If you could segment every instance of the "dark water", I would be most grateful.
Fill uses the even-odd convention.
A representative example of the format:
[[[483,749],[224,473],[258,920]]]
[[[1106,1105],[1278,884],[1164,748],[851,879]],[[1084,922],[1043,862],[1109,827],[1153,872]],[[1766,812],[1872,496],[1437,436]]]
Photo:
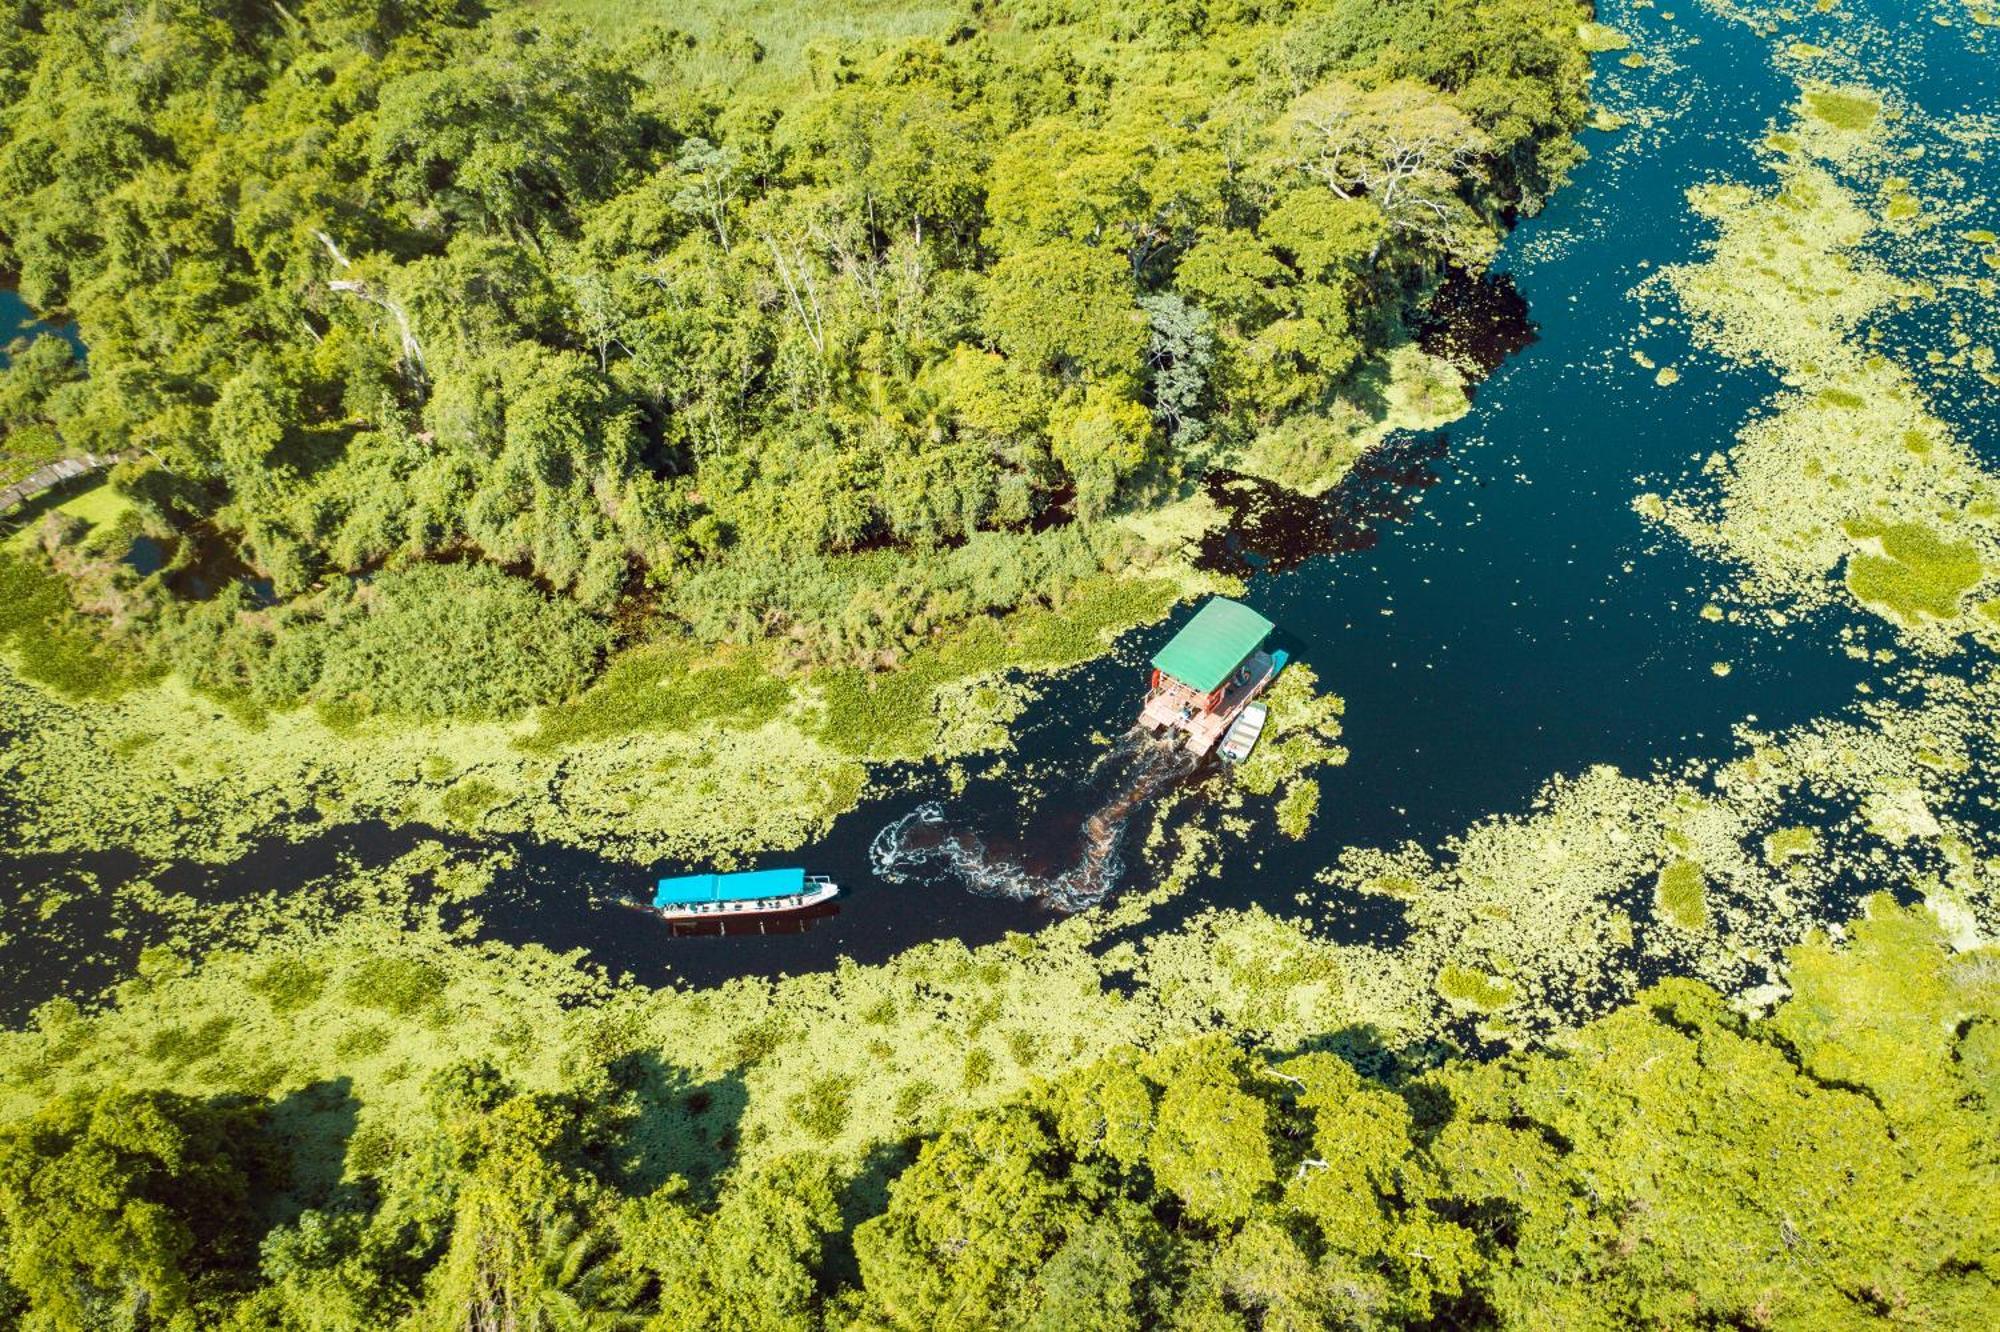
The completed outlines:
[[[1282,627],[1282,643],[1346,701],[1347,765],[1321,773],[1322,803],[1312,836],[1292,844],[1259,825],[1254,845],[1226,851],[1227,874],[1175,909],[1259,901],[1281,907],[1345,846],[1439,840],[1487,813],[1521,811],[1547,778],[1607,763],[1629,772],[1727,752],[1731,725],[1751,718],[1772,729],[1841,709],[1866,670],[1827,646],[1843,621],[1830,614],[1785,637],[1696,616],[1723,572],[1641,527],[1631,497],[1684,479],[1778,387],[1770,375],[1717,362],[1672,325],[1645,329],[1641,346],[1683,378],[1665,390],[1626,353],[1647,312],[1629,293],[1661,264],[1695,258],[1704,229],[1690,220],[1683,191],[1702,180],[1766,180],[1748,147],[1797,92],[1770,69],[1764,40],[1687,5],[1676,28],[1699,38],[1668,85],[1687,98],[1649,153],[1614,153],[1607,135],[1586,136],[1595,156],[1543,215],[1524,221],[1501,254],[1502,281],[1475,293],[1501,353],[1467,417],[1439,435],[1397,440],[1322,505],[1249,486],[1235,537],[1206,554],[1252,575],[1247,600]],[[982,942],[1053,919],[1049,904],[1006,897],[1009,882],[966,882],[965,863],[1010,866],[1030,886],[1058,879],[1092,852],[1087,816],[1121,796],[1092,732],[1118,736],[1136,713],[1148,657],[1174,630],[1169,623],[1128,634],[1111,654],[1048,683],[1017,729],[1018,762],[1039,780],[975,781],[956,794],[928,767],[879,773],[878,796],[843,818],[820,843],[764,863],[801,863],[845,885],[838,913],[797,934],[681,939],[617,899],[644,893],[652,871],[532,843],[477,908],[494,938],[585,950],[609,970],[657,983],[824,969],[841,956],[877,961],[927,938]],[[275,843],[241,866],[173,869],[160,882],[219,897],[338,871],[344,858],[382,863],[426,834],[362,826],[297,845]],[[1992,68],[1954,33],[1909,21],[1913,65],[1898,86],[1934,113],[1985,105]],[[73,989],[128,963],[136,941],[27,962],[3,1007],[15,1014],[68,979]],[[888,882],[870,857],[886,827],[929,838],[930,859]],[[1148,809],[1136,801],[1106,867],[1111,887],[1131,888]],[[1393,927],[1393,907],[1357,900],[1327,922],[1334,935],[1377,935]],[[1992,412],[1955,422],[1980,449],[1999,448]],[[1605,5],[1608,20],[1657,33],[1658,19]],[[1600,80],[1661,78],[1600,63]],[[1537,337],[1506,336],[1522,330],[1520,300]]]
[[[18,337],[53,332],[69,341],[80,357],[83,353],[83,345],[73,325],[52,326],[38,321],[33,312],[12,287],[0,285],[0,368],[4,368],[10,360],[5,348]]]

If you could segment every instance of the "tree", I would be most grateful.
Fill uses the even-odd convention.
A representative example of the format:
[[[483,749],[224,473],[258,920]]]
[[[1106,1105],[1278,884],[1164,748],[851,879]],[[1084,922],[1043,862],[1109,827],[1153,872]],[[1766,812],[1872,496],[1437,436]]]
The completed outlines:
[[[713,1208],[703,1208],[691,1198],[684,1181],[675,1178],[648,1197],[626,1206],[617,1223],[625,1266],[657,1284],[658,1328],[699,1327],[720,1332],[782,1332],[813,1327],[812,1313],[820,1285],[820,1250],[841,1222],[828,1163],[807,1158],[789,1158],[731,1183]]]
[[[1175,270],[1174,285],[1179,292],[1228,323],[1252,331],[1279,308],[1285,297],[1279,289],[1292,277],[1282,260],[1254,232],[1243,228],[1217,228],[1206,231],[1183,253]]]
[[[1484,268],[1497,243],[1494,231],[1465,201],[1492,142],[1469,118],[1435,90],[1406,79],[1368,90],[1338,79],[1305,93],[1290,106],[1286,119],[1292,162],[1342,200],[1370,199],[1392,233],[1446,255],[1467,268]]]
[[[1076,486],[1078,512],[1085,517],[1098,517],[1110,507],[1122,483],[1152,460],[1156,436],[1152,415],[1122,389],[1094,384],[1082,392],[1074,391],[1056,407],[1050,422],[1052,451]]]
[[[727,254],[731,249],[730,214],[737,196],[740,158],[732,148],[712,144],[696,135],[682,144],[674,164],[682,182],[672,201],[672,208],[683,215],[696,218],[711,227],[723,252]]]
[[[1800,990],[1772,1023],[1749,1023],[1709,988],[1687,981],[1667,981],[1577,1036],[1560,1059],[1540,1054],[1454,1070],[1442,1082],[1457,1108],[1432,1147],[1444,1191],[1514,1249],[1490,1299],[1503,1320],[1595,1327],[1678,1324],[1694,1319],[1767,1325],[1858,1326],[1894,1309],[1897,1317],[1938,1326],[1977,1325],[1992,1286],[1966,1279],[2000,1249],[2000,1225],[1976,1199],[2000,1183],[1991,1147],[1991,1112],[1951,1056],[1994,1004],[1990,949],[1950,958],[1935,922],[1878,899],[1845,956],[1815,940],[1792,956]],[[1885,993],[1912,998],[1926,1018],[1909,1022]],[[1824,1020],[1842,1009],[1858,1015],[1852,1032]],[[1908,1100],[1916,1069],[1926,1092]]]
[[[1199,441],[1208,431],[1200,413],[1204,410],[1209,372],[1215,358],[1212,322],[1204,311],[1170,292],[1141,297],[1140,304],[1147,314],[1152,335],[1147,357],[1153,412],[1173,443],[1181,446]]]
[[[276,1182],[261,1143],[262,1108],[249,1103],[195,1100],[172,1093],[108,1091],[74,1094],[48,1102],[26,1120],[0,1129],[0,1254],[4,1255],[7,1280],[30,1307],[23,1327],[51,1332],[93,1332],[101,1327],[163,1327],[196,1312],[212,1315],[245,1286],[254,1268],[254,1208],[260,1191]]]
[[[1245,1087],[1246,1067],[1241,1053],[1221,1037],[1195,1043],[1154,1060],[1147,1073],[1163,1087],[1146,1159],[1160,1185],[1179,1197],[1193,1218],[1216,1226],[1244,1220],[1260,1196],[1277,1178],[1268,1137],[1269,1110],[1265,1102]]]
[[[1121,249],[1136,281],[1162,251],[1187,242],[1197,227],[1221,220],[1226,169],[1222,155],[1202,141],[1200,104],[1153,89],[1138,90],[1112,123],[1102,128],[1076,124],[1073,116],[1054,117],[1013,134],[994,160],[988,201],[989,243],[1006,250],[1058,240]]]
[[[35,424],[51,423],[50,404],[64,387],[84,377],[71,344],[62,337],[46,333],[31,338],[17,339],[5,349],[10,362],[0,374],[0,435]]]
[[[611,1326],[636,1293],[610,1260],[608,1198],[583,1161],[595,1138],[612,1127],[599,1107],[605,1087],[600,1076],[560,1096],[517,1093],[489,1065],[463,1064],[447,1068],[430,1084],[431,1103],[452,1200],[447,1248],[430,1274],[417,1323],[449,1332],[574,1332]]]
[[[144,450],[155,462],[148,535],[175,552],[224,543],[246,554],[283,606],[258,609],[273,657],[322,634],[358,576],[443,555],[522,567],[591,614],[606,617],[638,587],[664,591],[702,632],[783,634],[806,659],[842,658],[908,608],[932,625],[966,622],[958,591],[930,585],[795,611],[800,586],[874,581],[841,562],[880,538],[926,549],[921,580],[950,577],[927,558],[976,530],[1005,532],[1025,568],[1043,535],[1026,529],[1074,481],[1091,529],[1154,463],[1199,467],[1206,451],[1311,421],[1358,360],[1403,326],[1436,264],[1477,262],[1504,212],[1558,178],[1585,106],[1572,0],[1400,0],[1388,6],[1176,4],[1139,14],[1042,4],[1003,42],[977,23],[798,51],[647,26],[607,41],[531,7],[406,0],[19,3],[0,38],[0,263],[35,307],[74,317],[91,359],[82,378],[45,337],[0,384],[0,427],[18,428],[14,458]],[[133,588],[116,615],[135,648],[193,660],[173,579]],[[1050,562],[1006,604],[1052,600],[1071,575]],[[284,681],[239,681],[261,698],[297,692]],[[247,673],[235,652],[209,679]]]
[[[1137,374],[1149,340],[1145,316],[1134,303],[1135,295],[1126,265],[1116,253],[1059,240],[1004,256],[994,267],[988,285],[987,329],[1004,353],[1027,366],[1066,381]]]
[[[870,1301],[893,1328],[984,1327],[1000,1323],[1008,1309],[1021,1307],[1027,1281],[1085,1216],[1068,1184],[1056,1144],[1036,1117],[1018,1108],[965,1118],[928,1144],[892,1187],[886,1212],[857,1226],[853,1242]]]

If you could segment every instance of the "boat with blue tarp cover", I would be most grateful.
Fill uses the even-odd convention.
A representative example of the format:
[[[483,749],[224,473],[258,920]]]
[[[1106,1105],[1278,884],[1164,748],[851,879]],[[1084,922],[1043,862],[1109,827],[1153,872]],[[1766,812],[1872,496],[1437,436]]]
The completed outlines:
[[[827,902],[839,894],[839,886],[826,876],[806,874],[803,869],[797,867],[727,873],[710,873],[660,878],[651,909],[671,921],[700,921],[739,916],[802,912]]]

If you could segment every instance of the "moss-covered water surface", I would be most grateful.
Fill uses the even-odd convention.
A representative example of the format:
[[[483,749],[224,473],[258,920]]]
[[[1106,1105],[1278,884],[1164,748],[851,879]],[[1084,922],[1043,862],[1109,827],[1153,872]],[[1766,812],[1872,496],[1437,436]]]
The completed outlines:
[[[60,702],[9,678],[1,767],[19,842],[44,854],[11,863],[6,946],[67,958],[37,980],[87,989],[128,971],[149,939],[195,951],[281,926],[311,930],[345,909],[456,938],[547,943],[648,983],[817,973],[727,992],[777,1006],[926,939],[961,939],[915,955],[1007,976],[981,1061],[912,1075],[911,1105],[1036,1062],[1029,990],[1145,983],[1166,1002],[1297,1036],[1360,1020],[1408,1040],[1543,1035],[1618,1000],[1645,976],[1688,971],[1743,993],[1771,983],[1782,947],[1853,911],[1861,870],[1976,932],[1993,924],[1989,795],[1977,780],[1991,731],[1995,497],[1981,452],[1990,448],[1992,271],[1992,164],[1961,66],[1986,57],[1968,29],[1935,38],[1893,83],[1867,68],[1881,22],[1864,6],[1816,14],[1610,4],[1591,43],[1642,59],[1601,58],[1593,159],[1545,213],[1523,222],[1499,261],[1541,332],[1478,387],[1471,412],[1422,444],[1424,478],[1382,506],[1332,488],[1299,511],[1345,535],[1336,552],[1232,565],[1320,691],[1284,706],[1314,720],[1238,777],[1203,773],[1138,816],[1119,898],[1069,921],[1033,903],[972,897],[949,875],[890,885],[873,876],[866,851],[879,829],[929,800],[996,840],[1041,840],[1055,821],[1082,827],[1088,772],[1126,726],[1175,599],[1212,587],[1182,554],[1079,591],[1057,610],[997,621],[910,656],[898,673],[780,673],[753,648],[630,655],[580,698],[515,722],[410,726],[316,710],[235,713],[171,681],[138,683],[113,707]],[[796,936],[680,940],[617,905],[661,866],[782,856],[843,880],[842,913]],[[1394,419],[1434,427],[1437,385],[1413,362],[1383,379]],[[1222,511],[1196,498],[1140,535],[1163,551],[1190,545]],[[1317,489],[1321,480],[1253,456],[1240,467]],[[907,959],[866,984],[903,994]]]

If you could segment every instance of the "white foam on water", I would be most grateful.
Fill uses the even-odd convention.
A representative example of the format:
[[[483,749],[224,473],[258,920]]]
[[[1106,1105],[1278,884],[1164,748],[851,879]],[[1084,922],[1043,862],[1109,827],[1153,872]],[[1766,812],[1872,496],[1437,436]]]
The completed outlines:
[[[886,882],[899,884],[940,875],[955,877],[974,895],[1041,901],[1062,912],[1080,911],[1105,899],[1123,871],[1122,844],[1131,815],[1143,804],[1198,768],[1198,758],[1135,729],[1127,734],[1092,767],[1093,778],[1107,766],[1127,762],[1132,769],[1115,782],[1112,795],[1083,821],[1084,851],[1078,862],[1055,877],[1039,876],[1014,861],[994,856],[976,832],[950,828],[941,802],[927,802],[882,828],[870,842],[869,857],[876,876]]]

